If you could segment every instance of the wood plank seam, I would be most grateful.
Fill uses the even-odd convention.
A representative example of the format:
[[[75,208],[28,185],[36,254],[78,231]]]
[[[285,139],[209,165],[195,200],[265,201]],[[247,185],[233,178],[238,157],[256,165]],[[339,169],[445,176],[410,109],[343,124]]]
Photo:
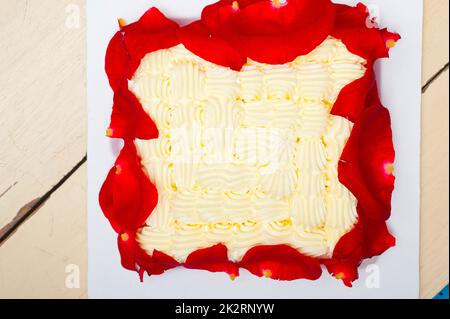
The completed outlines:
[[[449,62],[447,62],[439,71],[430,78],[422,88],[422,94],[426,92],[427,90],[432,84],[435,81],[447,70],[449,69]]]
[[[12,188],[18,184],[18,183],[16,180],[13,184],[6,188],[6,190],[5,190],[0,194],[0,198],[7,194]]]
[[[87,155],[85,155],[62,179],[47,192],[43,196],[33,200],[30,208],[26,210],[21,209],[11,223],[7,224],[4,228],[0,230],[0,246],[24,223],[41,207],[45,204],[45,203],[52,195],[54,193],[81,167],[87,162]],[[31,202],[24,206],[30,205]]]
[[[5,243],[7,238],[11,237],[17,230],[20,225],[18,225],[19,221],[23,216],[28,215],[27,220],[33,215],[42,207],[45,205],[46,201],[44,202],[40,201],[41,197],[38,197],[28,203],[22,207],[10,223],[6,224],[3,228],[0,229],[0,238],[5,237],[6,240],[0,241],[0,247]],[[39,206],[35,207],[36,206],[39,202]],[[23,222],[20,224],[24,224]]]

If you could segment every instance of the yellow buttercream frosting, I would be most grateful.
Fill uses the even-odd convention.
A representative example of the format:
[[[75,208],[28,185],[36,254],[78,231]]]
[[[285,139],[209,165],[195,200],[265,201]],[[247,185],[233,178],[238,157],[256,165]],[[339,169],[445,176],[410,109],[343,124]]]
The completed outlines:
[[[147,226],[138,231],[137,241],[150,255],[156,248],[183,263],[191,252],[220,243],[227,245],[230,260],[239,261],[250,248],[259,245],[287,244],[310,256],[329,257],[339,239],[353,227],[357,220],[356,199],[338,180],[337,164],[354,125],[349,120],[329,114],[343,87],[364,75],[366,61],[350,52],[340,40],[329,37],[311,53],[284,65],[270,65],[249,61],[240,72],[210,63],[191,53],[181,45],[147,54],[129,85],[159,129],[160,138],[147,141],[139,140],[135,142],[148,176],[157,187],[159,195],[158,204],[147,221]]]

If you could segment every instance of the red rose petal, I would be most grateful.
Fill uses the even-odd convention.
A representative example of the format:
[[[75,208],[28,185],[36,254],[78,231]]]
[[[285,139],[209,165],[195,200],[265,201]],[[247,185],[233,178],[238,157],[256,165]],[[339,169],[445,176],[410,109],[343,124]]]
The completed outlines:
[[[136,22],[123,27],[123,31],[127,33],[135,31],[145,31],[149,33],[154,33],[165,32],[171,30],[175,30],[179,27],[177,23],[172,20],[167,18],[158,8],[152,7],[144,13],[144,15]]]
[[[218,244],[209,248],[197,250],[189,255],[184,265],[186,268],[193,269],[199,269],[206,270],[212,272],[224,272],[230,275],[237,276],[239,275],[239,271],[237,266],[233,262],[229,261],[227,253],[227,247],[222,244]]]
[[[286,245],[276,245],[274,246],[258,246],[251,249],[246,253],[239,265],[240,266],[248,270],[253,274],[260,277],[265,276],[277,280],[288,280],[305,279],[314,280],[320,278],[322,271],[320,265],[317,259],[305,256],[295,249]]]
[[[377,221],[370,222],[366,222],[365,224],[363,236],[363,241],[362,241],[365,245],[365,252],[364,259],[369,258],[380,255],[389,249],[396,245],[396,240],[389,231],[387,226],[385,222]],[[341,253],[339,248],[336,255],[338,255]]]
[[[363,259],[371,258],[380,255],[390,248],[395,246],[395,238],[390,234],[384,221],[376,221],[363,217],[360,217],[354,228],[340,239],[334,250],[332,259],[323,261],[329,272],[338,279],[342,279],[345,285],[352,287],[351,283],[358,278],[358,268]],[[360,212],[360,208],[358,208],[359,215],[364,216],[364,214]]]
[[[113,109],[111,117],[111,123],[109,129],[109,137],[129,139],[137,138],[142,139],[152,139],[158,137],[158,130],[155,124],[147,113],[143,109],[139,101],[133,93],[124,87],[119,87],[115,92]]]
[[[118,239],[117,239],[119,251],[121,256],[121,263],[124,268],[129,270],[136,271],[135,254],[135,236],[134,232],[124,232],[120,234],[118,234]]]
[[[358,122],[356,122],[350,137],[343,152],[339,166],[339,179],[355,196],[364,213],[371,218],[385,220],[390,217],[391,203],[391,197],[394,186],[395,177],[390,173],[386,173],[386,165],[390,165],[394,164],[395,154],[392,139],[391,125],[389,111],[381,105],[373,105],[365,110]]]
[[[186,26],[178,30],[178,36],[181,42],[188,50],[201,57],[211,62],[225,67],[229,67],[234,70],[239,71],[246,62],[247,60],[246,56],[241,54],[226,42],[222,39],[211,35],[201,22],[197,21]]]
[[[158,200],[158,196],[156,188],[150,181],[143,171],[133,142],[126,140],[125,145],[118,158],[115,165],[110,171],[101,189],[99,199],[102,210],[117,233],[121,233],[133,231],[142,226],[156,205]]]
[[[367,106],[369,92],[376,87],[376,82],[372,64],[368,64],[365,75],[361,78],[352,82],[343,88],[339,94],[337,99],[331,111],[332,116],[333,115],[344,117],[355,123],[361,115],[364,110]]]
[[[180,264],[173,258],[164,253],[157,250],[154,250],[152,256],[154,260],[154,261],[166,266],[167,267],[171,267],[171,268],[175,267]]]
[[[180,43],[176,35],[176,31],[179,27],[177,23],[167,18],[156,8],[150,8],[138,22],[128,25],[123,28],[124,36],[124,40],[131,59],[127,74],[126,75],[129,80],[132,77],[139,66],[142,59],[146,54],[159,50],[170,48]]]
[[[119,31],[114,36],[111,40],[108,46],[105,59],[105,69],[108,76],[109,82],[113,90],[115,90],[119,87],[124,86],[126,82],[126,76],[128,73],[128,67],[130,62],[130,58],[123,38],[123,33]]]
[[[395,157],[392,139],[391,124],[388,110],[381,105],[375,84],[375,86],[367,93],[365,109],[355,116],[356,122],[339,163],[339,180],[354,194],[358,201],[358,221],[354,228],[340,239],[334,250],[332,260],[325,262],[330,272],[334,274],[337,278],[342,279],[347,286],[351,286],[351,281],[358,279],[357,268],[363,259],[370,258],[381,254],[388,249],[395,246],[395,239],[389,232],[386,225],[386,220],[390,217],[391,205],[391,197],[394,186],[395,178],[392,173],[392,167]]]
[[[127,76],[128,79],[131,79],[134,74],[139,66],[142,59],[146,54],[163,49],[167,49],[179,44],[179,40],[176,36],[176,30],[170,30],[165,32],[161,32],[156,34],[145,31],[138,31],[130,32],[126,33],[124,39],[128,49],[131,59],[130,65]]]
[[[277,64],[288,63],[300,55],[307,54],[323,41],[330,34],[334,24],[335,8],[329,0],[302,1],[298,0],[291,0],[285,5],[277,8],[269,1],[251,1],[239,2],[239,10],[233,9],[233,2],[223,1],[205,8],[202,14],[202,21],[212,34],[225,40],[238,51],[242,51],[246,56],[261,63]]]
[[[360,3],[357,7],[353,7],[344,5],[336,5],[337,10],[336,23],[333,31],[331,35],[336,38],[341,39],[351,52],[368,60],[373,60],[390,56],[389,55],[389,47],[386,46],[387,39],[391,38],[396,41],[401,37],[397,34],[391,33],[385,30],[380,30],[371,24],[369,18],[369,13],[367,7]]]
[[[395,238],[390,234],[384,221],[376,221],[363,217],[361,217],[358,222],[352,230],[341,238],[334,250],[332,259],[358,262],[364,259],[380,255],[387,250],[395,245]],[[364,216],[360,211],[359,213]]]
[[[177,267],[179,263],[171,257],[154,249],[153,255],[148,255],[139,245],[136,241],[134,232],[126,232],[118,235],[118,246],[121,257],[121,263],[124,268],[134,271],[138,271],[142,283],[144,271],[149,275],[159,275],[170,269]]]
[[[166,271],[173,268],[178,267],[179,263],[171,257],[155,249],[151,256],[145,251],[136,243],[136,262],[139,267],[140,273],[141,281],[143,281],[143,272],[145,271],[149,276],[154,275],[161,275]]]
[[[158,50],[172,47],[180,43],[179,42],[175,32],[179,27],[177,23],[167,18],[156,8],[151,8],[136,22],[123,27],[112,39],[108,47],[105,62],[105,68],[109,78],[110,84],[114,91],[119,87],[125,85],[127,79],[131,79],[140,64],[142,58],[147,54]]]
[[[233,7],[234,0],[221,0],[204,8],[201,15],[201,21],[210,32],[217,33],[226,32],[230,30],[225,30],[224,29],[225,24],[228,28],[231,19],[236,15],[238,11],[245,7],[242,1],[238,1],[238,10]]]
[[[351,262],[344,262],[333,260],[328,260],[324,262],[324,263],[329,273],[338,279],[343,281],[344,284],[348,287],[352,287],[352,282],[359,278],[358,271],[359,263]]]

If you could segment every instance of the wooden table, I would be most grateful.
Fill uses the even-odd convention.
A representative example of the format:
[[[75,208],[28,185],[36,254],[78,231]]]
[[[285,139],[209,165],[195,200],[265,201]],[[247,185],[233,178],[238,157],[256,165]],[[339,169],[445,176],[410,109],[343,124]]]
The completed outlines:
[[[87,208],[87,173],[85,159],[87,142],[85,0],[0,0],[0,90],[0,194],[0,235],[18,227],[0,246],[0,298],[27,297],[87,298]],[[448,149],[449,135],[449,83],[448,0],[425,0],[423,71],[422,197],[421,219],[421,298],[431,298],[449,282],[449,214],[449,192],[448,183],[449,153]],[[80,288],[66,288],[67,273],[73,270],[72,265],[78,265],[80,272]],[[77,14],[81,18],[77,24]]]

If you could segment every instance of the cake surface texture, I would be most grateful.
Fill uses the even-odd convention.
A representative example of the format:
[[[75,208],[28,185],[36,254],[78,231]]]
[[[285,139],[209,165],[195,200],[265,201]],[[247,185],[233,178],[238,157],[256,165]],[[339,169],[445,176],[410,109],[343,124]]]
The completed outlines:
[[[124,146],[100,191],[100,206],[116,232],[123,266],[140,274],[157,275],[177,266],[226,273],[233,279],[239,275],[239,268],[244,268],[256,275],[281,280],[318,279],[322,272],[321,265],[349,287],[358,277],[358,267],[362,260],[378,255],[396,244],[387,227],[395,178],[393,174],[394,153],[389,113],[379,100],[373,65],[376,60],[385,57],[400,37],[373,24],[364,5],[353,7],[334,4],[328,0],[293,0],[285,1],[251,0],[231,1],[223,0],[204,8],[201,19],[181,27],[154,8],[149,9],[139,21],[127,25],[120,19],[120,29],[111,40],[106,55],[106,71],[115,97],[107,137],[124,139]]]

